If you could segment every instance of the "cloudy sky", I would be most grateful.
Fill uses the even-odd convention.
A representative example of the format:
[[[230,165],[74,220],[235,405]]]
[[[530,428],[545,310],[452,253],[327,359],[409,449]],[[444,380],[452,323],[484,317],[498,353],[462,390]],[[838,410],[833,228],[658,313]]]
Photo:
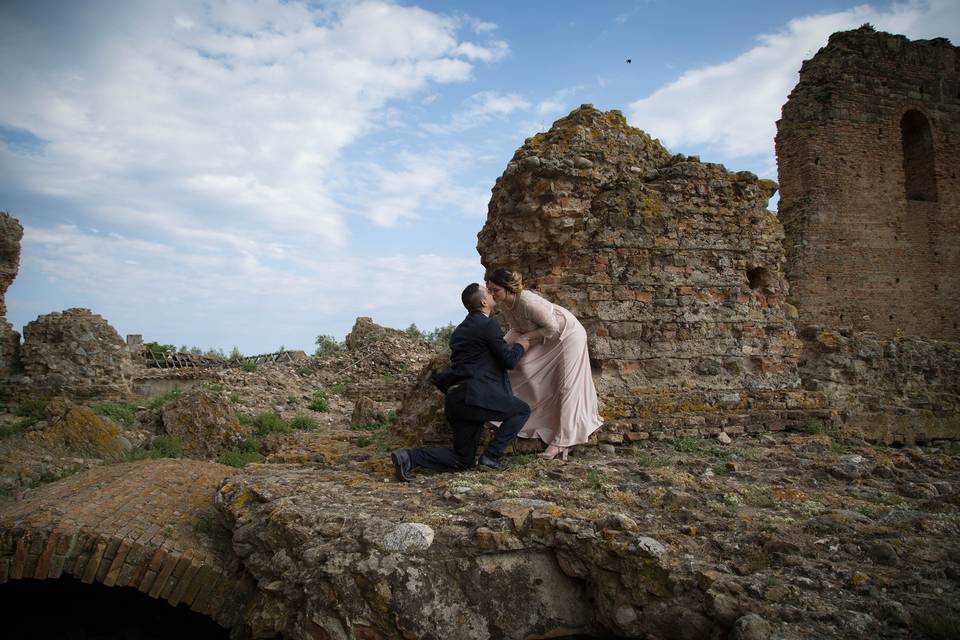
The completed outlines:
[[[898,2],[685,0],[477,2],[298,1],[5,0],[0,7],[0,210],[7,210],[25,226],[19,275],[8,293],[8,319],[18,329],[41,314],[82,306],[106,317],[121,334],[142,333],[148,340],[261,354],[283,346],[311,351],[317,334],[342,338],[361,314],[387,326],[432,328],[463,317],[458,298],[463,284],[483,277],[475,246],[493,183],[523,140],[583,103],[623,111],[632,124],[659,138],[671,149],[775,179],[774,124],[803,59],[811,57],[833,32],[869,24],[914,38],[944,37],[960,43],[960,0],[924,0]]]

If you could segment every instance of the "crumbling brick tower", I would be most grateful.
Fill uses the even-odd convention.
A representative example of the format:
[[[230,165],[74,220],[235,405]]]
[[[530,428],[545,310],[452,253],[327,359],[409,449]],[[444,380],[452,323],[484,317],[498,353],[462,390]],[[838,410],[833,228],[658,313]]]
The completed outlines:
[[[786,270],[792,301],[799,309],[799,325],[813,324],[873,331],[883,336],[918,335],[953,341],[960,339],[960,180],[960,50],[943,38],[912,42],[905,37],[878,32],[868,27],[832,34],[826,47],[801,66],[800,79],[783,108],[776,139],[781,195],[779,217],[785,228]]]

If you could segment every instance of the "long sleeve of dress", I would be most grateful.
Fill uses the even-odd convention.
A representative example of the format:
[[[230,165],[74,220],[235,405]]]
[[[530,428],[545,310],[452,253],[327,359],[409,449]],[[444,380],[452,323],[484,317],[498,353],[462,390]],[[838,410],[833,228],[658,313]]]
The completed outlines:
[[[525,331],[540,329],[544,339],[551,339],[559,333],[559,325],[553,311],[553,303],[530,291],[524,290],[521,294],[517,304],[516,313],[527,321],[527,326],[534,325]]]

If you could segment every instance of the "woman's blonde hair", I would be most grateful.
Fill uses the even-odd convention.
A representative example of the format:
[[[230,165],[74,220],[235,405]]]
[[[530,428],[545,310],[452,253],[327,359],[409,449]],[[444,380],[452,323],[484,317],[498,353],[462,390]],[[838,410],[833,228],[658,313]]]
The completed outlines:
[[[523,282],[522,277],[519,272],[514,271],[504,268],[500,268],[488,273],[486,277],[486,281],[499,285],[511,293],[518,294],[523,290]]]

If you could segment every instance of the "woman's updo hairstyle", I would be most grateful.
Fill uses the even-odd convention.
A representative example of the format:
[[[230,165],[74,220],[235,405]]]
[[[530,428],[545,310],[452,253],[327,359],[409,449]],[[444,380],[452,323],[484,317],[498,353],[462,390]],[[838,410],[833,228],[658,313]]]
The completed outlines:
[[[502,287],[509,292],[515,294],[519,294],[523,289],[523,284],[522,277],[519,272],[514,271],[504,268],[499,268],[487,274],[486,280]]]

